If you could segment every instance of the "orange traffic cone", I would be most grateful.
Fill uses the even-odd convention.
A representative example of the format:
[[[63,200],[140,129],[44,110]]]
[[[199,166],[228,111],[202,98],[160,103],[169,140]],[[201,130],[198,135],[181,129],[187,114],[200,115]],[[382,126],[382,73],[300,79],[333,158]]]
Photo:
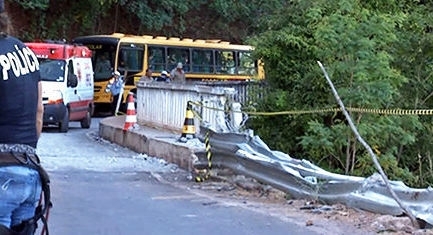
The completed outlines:
[[[187,142],[189,138],[190,139],[195,138],[195,133],[196,131],[194,123],[194,115],[192,111],[192,106],[190,102],[187,103],[186,115],[183,128],[182,130],[182,134],[179,140],[179,141],[183,142]]]
[[[137,121],[134,102],[133,93],[129,91],[128,98],[127,108],[125,122],[123,130],[125,131],[129,130],[133,128]]]

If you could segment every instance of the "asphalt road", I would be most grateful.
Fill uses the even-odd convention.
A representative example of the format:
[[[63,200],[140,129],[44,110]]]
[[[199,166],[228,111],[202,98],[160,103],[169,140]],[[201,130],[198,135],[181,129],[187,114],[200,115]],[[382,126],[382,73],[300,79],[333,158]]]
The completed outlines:
[[[203,193],[198,194],[186,187],[175,187],[174,185],[162,182],[155,176],[167,174],[185,173],[175,165],[169,164],[159,159],[139,154],[101,139],[97,136],[99,119],[94,118],[90,129],[81,129],[78,123],[70,123],[70,130],[66,133],[58,133],[57,128],[45,127],[37,148],[43,165],[49,173],[51,178],[52,196],[53,207],[50,211],[49,220],[49,231],[51,235],[94,235],[101,234],[108,235],[123,234],[127,235],[158,234],[196,235],[230,234],[245,235],[264,234],[325,234],[275,216],[270,216],[255,209],[246,207],[241,204],[232,203],[228,200]]]
[[[274,217],[270,217],[231,205],[227,205],[223,202],[199,196],[183,190],[159,183],[146,173],[140,172],[135,173],[74,171],[76,172],[52,172],[53,182],[53,197],[54,207],[50,216],[50,233],[55,234],[111,234],[127,234],[131,235],[148,234],[249,234],[317,234],[312,232],[305,231],[303,227],[285,222]]]

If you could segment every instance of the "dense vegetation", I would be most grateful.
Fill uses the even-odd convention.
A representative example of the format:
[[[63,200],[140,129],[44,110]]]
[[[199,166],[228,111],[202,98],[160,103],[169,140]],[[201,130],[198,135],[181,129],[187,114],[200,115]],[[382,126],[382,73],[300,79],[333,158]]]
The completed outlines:
[[[433,43],[431,10],[433,6],[430,1],[376,0],[363,1],[357,0],[326,0],[304,1],[290,1],[290,6],[279,9],[262,22],[257,34],[252,41],[257,48],[257,54],[265,59],[268,80],[275,90],[259,106],[259,110],[278,111],[289,109],[314,109],[332,107],[339,107],[316,61],[321,61],[326,67],[344,103],[348,107],[383,109],[420,109],[433,107],[432,61]],[[327,168],[349,174],[362,175],[370,175],[375,170],[367,152],[354,136],[341,113],[325,113],[321,114],[263,117],[256,117],[253,127],[272,147],[290,153],[298,158],[306,158]],[[398,179],[414,186],[430,185],[433,179],[432,158],[432,116],[399,116],[362,113],[350,113],[363,138],[375,149],[381,164],[387,174],[393,179]]]
[[[70,40],[78,35],[119,32],[135,34],[163,35],[173,37],[206,38],[218,38],[234,42],[241,42],[249,35],[253,34],[258,27],[258,21],[263,14],[273,6],[271,1],[254,0],[250,1],[245,0],[239,1],[213,0],[185,0],[181,1],[173,0],[79,0],[75,1],[59,0],[54,1],[44,0],[26,0],[18,1],[6,0],[6,9],[11,12],[15,28],[15,34],[24,40],[43,39],[63,39]]]
[[[8,1],[8,8],[21,13],[13,19],[29,19],[25,22],[15,21],[16,34],[24,40],[31,40],[35,38],[70,39],[76,35],[118,32],[197,38],[219,38],[235,42],[246,42],[256,47],[256,56],[265,59],[267,82],[272,88],[268,95],[253,108],[262,111],[307,110],[337,107],[337,103],[317,63],[321,61],[325,66],[343,101],[347,107],[383,109],[429,109],[433,107],[433,83],[432,76],[433,30],[432,2],[423,0],[317,0],[313,1],[295,0],[183,0],[147,0],[88,0],[66,1],[35,0],[31,1]],[[271,147],[290,154],[294,157],[307,159],[335,172],[366,176],[375,171],[369,155],[356,139],[340,112],[302,115],[258,116],[251,118],[249,124]],[[433,180],[433,167],[431,134],[433,133],[432,116],[410,115],[401,116],[360,113],[350,113],[361,135],[375,150],[381,164],[391,179],[399,179],[412,186],[428,186]]]

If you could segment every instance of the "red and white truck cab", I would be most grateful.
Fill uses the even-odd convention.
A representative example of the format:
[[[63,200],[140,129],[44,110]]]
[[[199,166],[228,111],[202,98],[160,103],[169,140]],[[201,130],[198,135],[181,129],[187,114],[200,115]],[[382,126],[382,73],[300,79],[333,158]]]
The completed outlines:
[[[39,61],[42,84],[44,109],[43,122],[45,126],[50,125],[58,125],[60,132],[67,132],[69,128],[69,121],[79,121],[82,128],[89,128],[91,124],[91,119],[94,109],[94,104],[93,100],[94,92],[93,83],[94,83],[91,57],[93,53],[87,47],[62,43],[46,42],[29,42],[25,43],[35,54]]]

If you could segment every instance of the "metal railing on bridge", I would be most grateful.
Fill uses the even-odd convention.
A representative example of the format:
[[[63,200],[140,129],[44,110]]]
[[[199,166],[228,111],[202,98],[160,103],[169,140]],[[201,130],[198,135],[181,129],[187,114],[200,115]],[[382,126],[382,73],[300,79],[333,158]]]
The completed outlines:
[[[242,107],[256,102],[264,96],[266,89],[266,84],[263,82],[241,82],[237,81],[215,82],[174,83],[154,82],[139,82],[137,85],[137,122],[140,124],[158,127],[175,131],[179,131],[182,129],[186,111],[186,106],[188,101],[197,102],[209,108],[195,107],[201,118],[200,122],[205,122],[212,126],[215,130],[224,130],[228,127],[225,118],[226,113],[224,111],[227,104],[239,103]],[[198,123],[196,128],[199,129]],[[233,122],[232,125],[237,126]]]

